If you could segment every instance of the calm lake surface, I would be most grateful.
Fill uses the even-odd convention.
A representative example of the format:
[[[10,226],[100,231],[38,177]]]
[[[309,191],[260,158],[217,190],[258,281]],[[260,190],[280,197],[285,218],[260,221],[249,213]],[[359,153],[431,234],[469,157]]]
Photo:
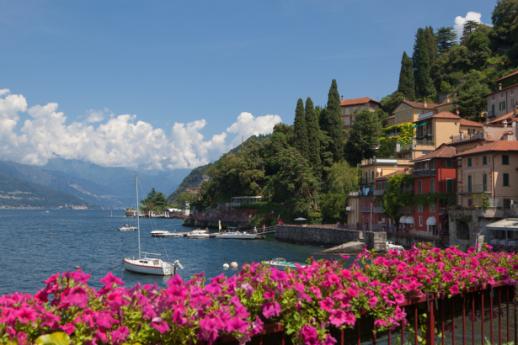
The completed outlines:
[[[120,233],[116,228],[127,223],[136,225],[136,219],[125,218],[122,211],[114,211],[112,217],[110,211],[92,210],[85,211],[63,210],[0,210],[0,294],[10,293],[17,291],[34,293],[43,286],[42,281],[54,273],[72,270],[79,266],[86,272],[92,274],[91,284],[99,287],[98,280],[110,271],[123,279],[129,287],[138,282],[164,284],[168,278],[139,275],[123,271],[122,263],[123,256],[137,256],[137,232]],[[223,273],[222,264],[237,260],[238,264],[280,257],[293,261],[303,262],[310,256],[318,256],[321,248],[283,243],[272,239],[248,241],[236,240],[171,238],[152,238],[149,231],[158,229],[188,231],[179,220],[161,219],[141,219],[141,231],[142,247],[143,251],[162,253],[170,262],[178,258],[185,268],[178,273],[185,279],[196,273],[204,272],[208,278]],[[232,274],[231,270],[225,274]]]

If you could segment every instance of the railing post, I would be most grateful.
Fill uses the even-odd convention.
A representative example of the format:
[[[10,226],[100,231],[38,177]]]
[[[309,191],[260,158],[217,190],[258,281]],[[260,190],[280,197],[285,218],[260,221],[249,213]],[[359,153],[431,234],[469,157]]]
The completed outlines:
[[[434,345],[435,343],[435,315],[434,311],[435,303],[435,298],[432,298],[428,297],[427,300],[427,310],[428,308],[427,315],[428,313],[426,332],[426,344],[429,345]]]

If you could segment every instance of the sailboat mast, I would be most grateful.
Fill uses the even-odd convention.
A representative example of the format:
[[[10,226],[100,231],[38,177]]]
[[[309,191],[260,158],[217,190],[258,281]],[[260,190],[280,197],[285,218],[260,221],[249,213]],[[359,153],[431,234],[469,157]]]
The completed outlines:
[[[138,241],[138,254],[139,260],[141,257],[141,244],[140,231],[139,212],[139,203],[138,184],[138,180],[137,175],[135,179],[136,197],[136,211],[137,221]]]

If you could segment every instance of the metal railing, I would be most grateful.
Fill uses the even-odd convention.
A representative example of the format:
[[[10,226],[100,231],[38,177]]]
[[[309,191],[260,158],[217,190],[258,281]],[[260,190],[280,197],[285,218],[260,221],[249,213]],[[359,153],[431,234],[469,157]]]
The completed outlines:
[[[461,142],[468,141],[483,139],[485,138],[484,136],[484,132],[475,132],[477,133],[467,134],[463,134],[457,135],[452,137],[452,141],[453,143],[457,143]]]
[[[377,344],[396,345],[411,344],[415,345],[456,344],[469,345],[504,344],[518,344],[518,336],[516,290],[516,285],[503,285],[469,292],[449,298],[444,296],[431,295],[412,301],[405,306],[406,317],[404,325],[398,328],[384,332],[374,332],[374,319],[370,318],[358,319],[353,329],[330,329],[331,333],[336,340],[338,345],[355,344]],[[266,325],[263,333],[252,338],[247,344],[278,345],[288,345],[293,344],[281,325],[277,324]],[[239,344],[234,339],[219,339],[218,344],[224,345]]]

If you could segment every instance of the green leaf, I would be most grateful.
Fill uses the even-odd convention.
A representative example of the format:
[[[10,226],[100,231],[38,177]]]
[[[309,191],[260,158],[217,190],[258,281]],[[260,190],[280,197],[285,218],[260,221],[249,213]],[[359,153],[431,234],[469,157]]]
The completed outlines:
[[[69,345],[70,343],[70,339],[68,335],[66,333],[62,332],[54,332],[54,333],[43,335],[37,338],[35,342],[36,345]]]

